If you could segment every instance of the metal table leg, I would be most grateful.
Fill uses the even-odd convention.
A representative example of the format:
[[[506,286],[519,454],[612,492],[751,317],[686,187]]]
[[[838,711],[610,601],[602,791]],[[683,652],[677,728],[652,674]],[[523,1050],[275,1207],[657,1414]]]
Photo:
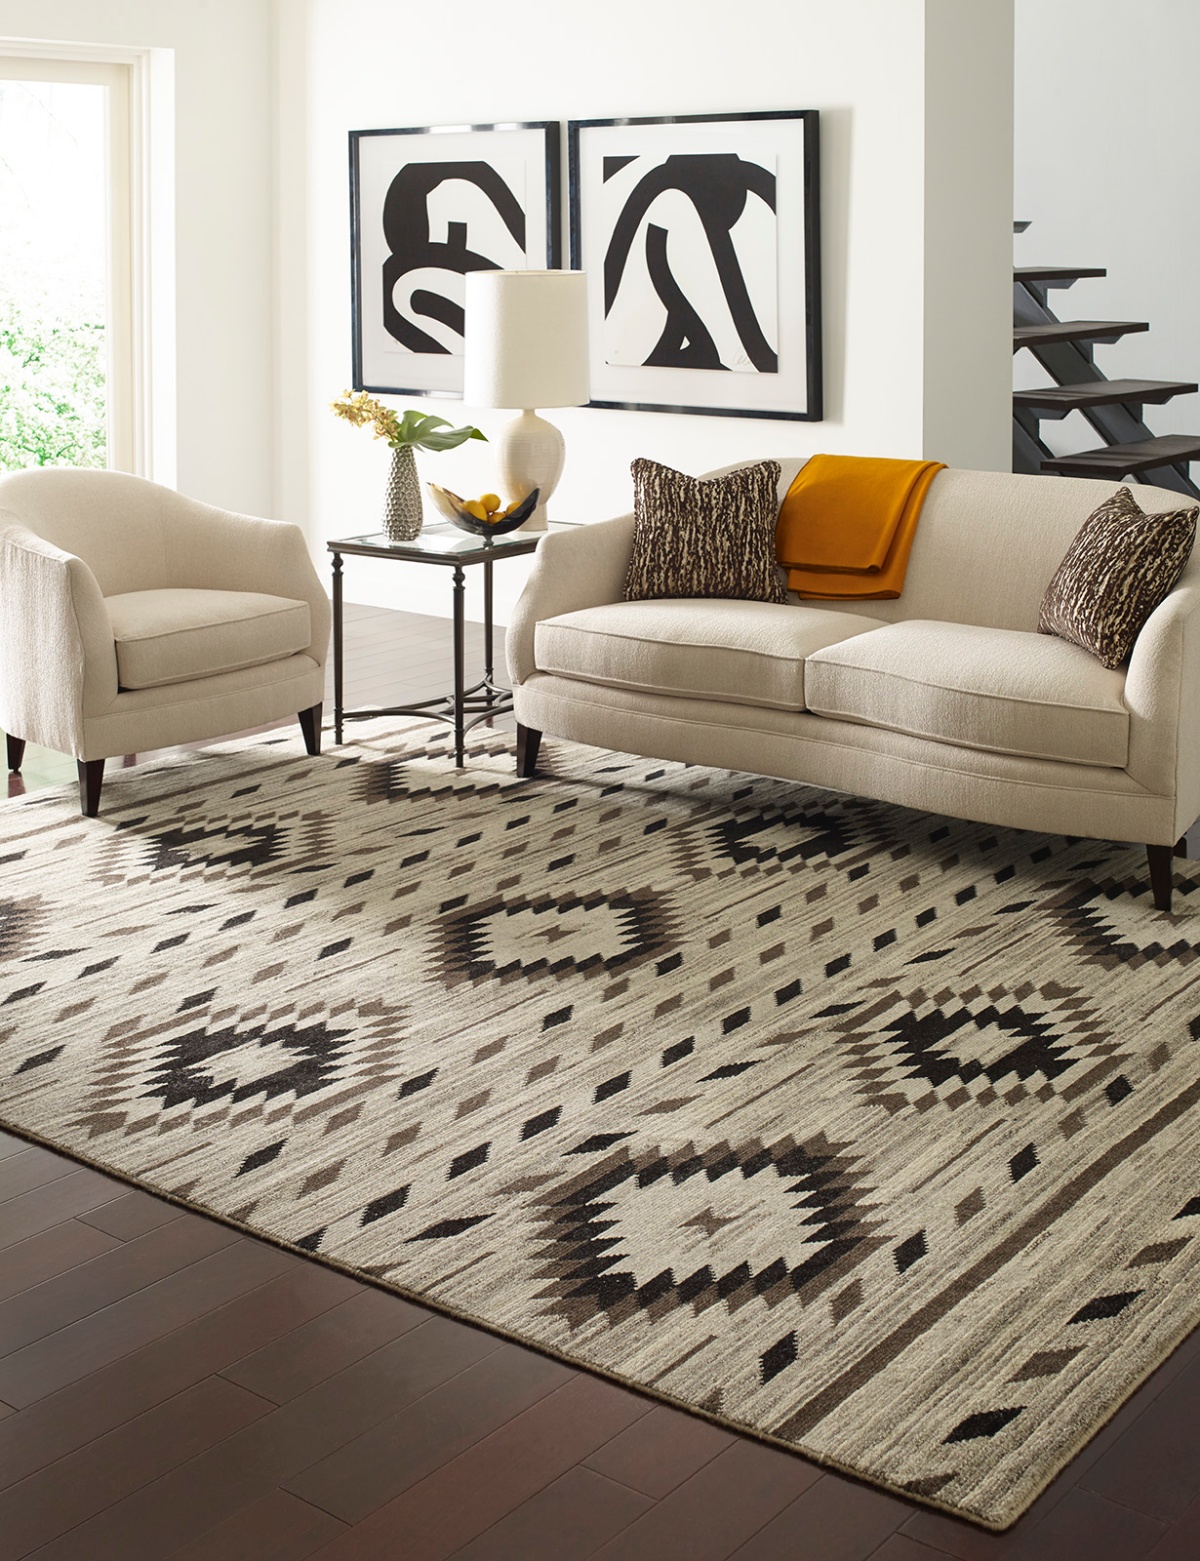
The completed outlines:
[[[464,744],[464,663],[465,573],[462,565],[455,565],[453,592],[454,616],[454,721],[456,766],[461,769],[465,763]]]
[[[486,705],[490,708],[496,698],[493,686],[494,662],[493,631],[493,562],[488,558],[483,561],[484,589],[484,651],[485,661],[483,687]]]
[[[343,577],[343,561],[340,553],[333,550],[333,643],[334,665],[334,729],[335,744],[340,745],[343,740]]]

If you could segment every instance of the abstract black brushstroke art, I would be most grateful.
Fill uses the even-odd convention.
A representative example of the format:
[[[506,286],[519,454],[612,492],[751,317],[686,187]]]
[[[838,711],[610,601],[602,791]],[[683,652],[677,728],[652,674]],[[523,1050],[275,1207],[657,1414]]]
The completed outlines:
[[[555,267],[560,263],[558,124],[549,123],[359,131],[350,133],[352,248],[353,383],[356,389],[409,394],[459,395],[462,387],[465,274],[475,270]]]
[[[818,116],[815,110],[616,121],[579,121],[570,124],[571,265],[589,273],[592,405],[814,420],[822,417],[819,288]]]
[[[658,162],[648,158],[606,157],[602,165],[610,236],[604,260],[605,360],[611,364],[638,363],[661,367],[775,373],[777,369],[776,177],[774,171],[731,152],[671,155]]]

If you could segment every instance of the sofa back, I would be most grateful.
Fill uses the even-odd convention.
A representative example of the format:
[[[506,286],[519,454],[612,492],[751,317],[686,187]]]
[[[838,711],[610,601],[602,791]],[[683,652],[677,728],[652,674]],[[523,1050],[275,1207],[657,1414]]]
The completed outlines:
[[[903,593],[894,601],[824,603],[820,606],[851,612],[866,612],[883,620],[929,619],[1034,631],[1044,590],[1084,519],[1120,485],[1107,480],[946,469],[936,476],[927,495],[914,540]],[[1148,512],[1179,509],[1191,503],[1184,495],[1159,488],[1131,484],[1139,505]],[[803,462],[781,459],[781,499]],[[1188,567],[1200,571],[1200,559]]]

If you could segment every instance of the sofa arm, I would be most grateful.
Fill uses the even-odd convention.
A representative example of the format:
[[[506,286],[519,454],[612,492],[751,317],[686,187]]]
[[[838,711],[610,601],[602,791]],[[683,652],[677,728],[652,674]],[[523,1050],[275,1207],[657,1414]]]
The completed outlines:
[[[1176,832],[1181,835],[1200,815],[1200,570],[1189,569],[1184,580],[1153,613],[1135,642],[1126,678],[1125,700],[1130,712],[1130,739],[1127,769],[1132,778],[1156,794],[1176,797]]]
[[[15,736],[84,759],[84,718],[101,714],[110,708],[118,693],[116,652],[111,625],[100,588],[90,569],[79,559],[36,536],[9,515],[0,515],[0,726]]]
[[[506,638],[506,654],[510,680],[517,686],[535,671],[534,638],[537,622],[560,614],[621,601],[632,544],[634,523],[632,513],[606,521],[581,525],[569,531],[548,533],[539,544],[530,576],[516,605]]]
[[[312,561],[302,529],[295,524],[233,513],[172,494],[174,514],[168,517],[167,542],[169,553],[168,564],[174,584],[191,588],[255,591],[309,602],[312,636],[309,653],[322,666],[326,662],[330,639],[331,603]]]

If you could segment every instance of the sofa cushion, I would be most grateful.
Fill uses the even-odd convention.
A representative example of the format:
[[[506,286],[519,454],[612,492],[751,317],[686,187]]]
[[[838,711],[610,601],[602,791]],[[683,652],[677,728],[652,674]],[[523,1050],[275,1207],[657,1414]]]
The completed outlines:
[[[1121,487],[1085,520],[1045,592],[1039,613],[1038,632],[1058,636],[1081,646],[1111,669],[1126,659],[1147,619],[1174,587],[1191,554],[1198,511],[1196,505],[1150,516],[1144,513],[1127,487]]]
[[[774,539],[778,510],[779,463],[768,461],[708,479],[695,478],[643,458],[633,461],[635,528],[624,588],[625,599],[692,598],[725,598],[785,603],[787,590],[775,560]]]
[[[806,606],[723,600],[657,600],[613,604],[572,612],[541,621],[535,630],[535,662],[540,671],[619,688],[795,711],[805,710],[804,658],[825,646],[879,628],[879,620],[862,615]]]
[[[310,609],[306,601],[248,592],[173,588],[124,593],[105,598],[116,644],[119,685],[125,689],[141,689],[176,683],[268,663],[308,649],[311,642]]]
[[[806,662],[805,691],[810,711],[970,748],[1091,765],[1123,767],[1127,760],[1129,715],[1123,700],[1124,674],[1104,668],[1082,648],[1030,632],[919,620],[892,624],[813,653]]]

